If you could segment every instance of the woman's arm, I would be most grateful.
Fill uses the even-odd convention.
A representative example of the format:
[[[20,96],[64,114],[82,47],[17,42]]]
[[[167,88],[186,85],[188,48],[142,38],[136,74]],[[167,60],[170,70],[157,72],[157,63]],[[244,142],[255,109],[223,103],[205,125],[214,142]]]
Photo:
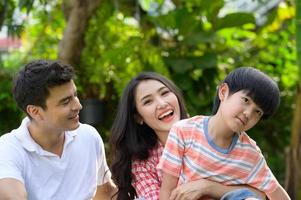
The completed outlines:
[[[205,179],[199,179],[201,180],[192,181],[188,183],[180,185],[175,189],[172,192],[170,198],[172,200],[177,199],[185,199],[196,200],[204,196],[207,196],[215,199],[219,199],[225,194],[236,189],[242,188],[246,188],[251,190],[254,192],[263,199],[266,199],[265,194],[258,190],[246,185],[234,186],[227,186],[220,183],[219,183]]]
[[[160,194],[159,199],[162,200],[169,200],[170,198],[171,193],[176,186],[177,186],[178,178],[169,174],[162,172],[162,182],[160,190]]]
[[[155,168],[151,168],[151,166],[141,162],[135,161],[133,165],[132,173],[133,175],[133,180],[132,184],[139,198],[144,198],[148,200],[158,200],[159,198],[159,192],[161,183],[158,177],[158,176],[157,172]]]

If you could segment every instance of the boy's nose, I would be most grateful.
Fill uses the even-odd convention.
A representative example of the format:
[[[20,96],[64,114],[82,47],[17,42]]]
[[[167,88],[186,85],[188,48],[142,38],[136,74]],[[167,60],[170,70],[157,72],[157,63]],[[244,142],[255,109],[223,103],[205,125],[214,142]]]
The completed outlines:
[[[248,119],[250,119],[255,112],[255,108],[254,108],[250,106],[250,107],[245,108],[244,112],[243,112],[245,117]]]

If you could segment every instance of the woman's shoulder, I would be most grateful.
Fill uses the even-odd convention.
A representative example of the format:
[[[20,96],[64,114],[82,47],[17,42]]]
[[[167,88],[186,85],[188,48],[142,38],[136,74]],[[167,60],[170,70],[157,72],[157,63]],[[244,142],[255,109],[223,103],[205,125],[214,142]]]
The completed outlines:
[[[159,162],[160,158],[162,155],[164,147],[161,143],[158,143],[155,147],[149,150],[149,157],[146,159],[145,160],[135,159],[132,160],[132,172],[133,170],[136,171],[142,169],[140,168],[146,169],[150,169],[148,170],[155,169],[156,169],[156,167]]]

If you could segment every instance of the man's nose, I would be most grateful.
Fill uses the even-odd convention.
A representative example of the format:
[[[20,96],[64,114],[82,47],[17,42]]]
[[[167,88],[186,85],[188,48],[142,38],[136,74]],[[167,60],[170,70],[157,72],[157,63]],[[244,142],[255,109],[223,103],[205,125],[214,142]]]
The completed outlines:
[[[73,110],[81,110],[82,108],[82,106],[77,96],[76,98],[75,96],[74,101],[72,107]]]

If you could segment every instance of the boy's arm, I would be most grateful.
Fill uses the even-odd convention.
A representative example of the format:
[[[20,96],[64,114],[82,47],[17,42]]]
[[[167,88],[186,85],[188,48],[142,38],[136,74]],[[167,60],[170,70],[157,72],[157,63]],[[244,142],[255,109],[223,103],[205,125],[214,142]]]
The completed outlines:
[[[286,200],[291,200],[291,199],[287,193],[280,184],[275,191],[268,195],[270,200],[279,200],[277,199]]]
[[[9,178],[5,178],[0,180],[0,200],[4,199],[7,200],[26,200],[27,198],[27,193],[24,184],[17,180],[18,179]]]
[[[263,199],[266,199],[265,194],[262,192],[251,187],[246,185],[236,186],[227,186],[220,183],[219,183],[205,179],[199,179],[201,180],[192,181],[188,183],[179,186],[171,192],[170,200],[177,199],[185,199],[196,200],[204,196],[208,196],[215,199],[219,199],[225,194],[236,189],[240,189],[245,188],[252,190],[254,192]]]
[[[160,190],[159,199],[162,200],[169,200],[170,195],[173,189],[176,188],[178,180],[178,178],[169,174],[162,172],[162,182]]]

